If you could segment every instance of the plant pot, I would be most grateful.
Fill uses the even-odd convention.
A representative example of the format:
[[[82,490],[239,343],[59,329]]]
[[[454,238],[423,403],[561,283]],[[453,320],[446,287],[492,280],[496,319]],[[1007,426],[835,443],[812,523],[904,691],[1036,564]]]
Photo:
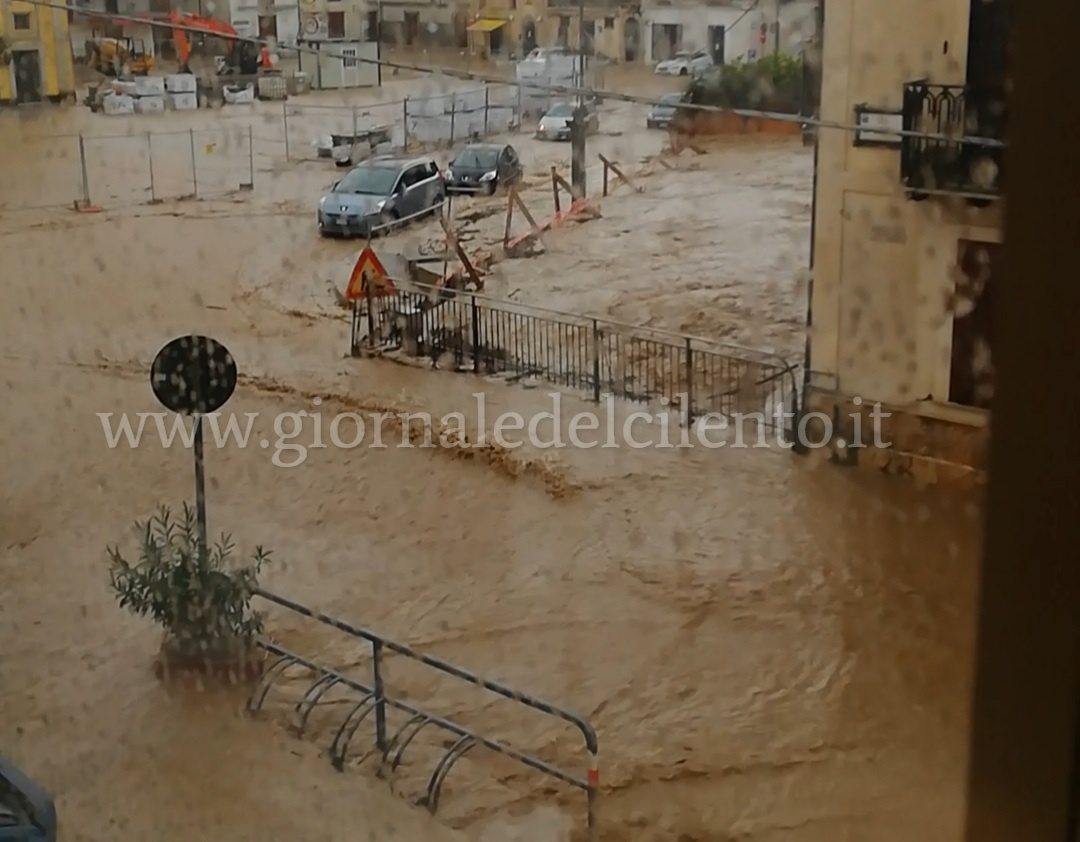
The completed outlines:
[[[253,681],[261,675],[266,657],[266,651],[249,642],[236,638],[219,638],[204,642],[195,642],[167,636],[163,642],[154,663],[155,676],[167,681],[176,676],[194,676],[222,680],[232,684]]]

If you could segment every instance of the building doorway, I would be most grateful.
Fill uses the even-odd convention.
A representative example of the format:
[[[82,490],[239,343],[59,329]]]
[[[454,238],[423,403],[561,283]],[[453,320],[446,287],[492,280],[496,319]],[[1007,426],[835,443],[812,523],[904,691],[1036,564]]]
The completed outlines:
[[[990,409],[993,393],[992,328],[993,297],[996,277],[1000,277],[1001,257],[1001,245],[997,243],[961,240],[958,247],[958,273],[953,302],[953,328],[949,396],[951,402],[984,409]]]
[[[652,44],[652,61],[657,62],[672,58],[678,51],[681,40],[681,26],[676,24],[652,24],[651,28]]]
[[[42,97],[42,78],[39,54],[37,50],[16,50],[12,52],[12,57],[17,103],[33,103],[40,102]]]
[[[709,42],[708,47],[712,58],[715,65],[720,66],[724,65],[725,61],[725,49],[726,27],[722,25],[710,25],[708,28]]]
[[[583,25],[582,36],[579,40],[578,49],[583,53],[590,56],[595,55],[595,32],[596,24],[595,20],[586,20]]]
[[[624,23],[624,60],[627,62],[634,62],[638,60],[640,51],[640,27],[638,18],[628,18]]]
[[[536,25],[532,18],[527,18],[524,22],[522,29],[522,58],[530,54],[537,46]]]
[[[258,34],[261,39],[273,38],[276,42],[278,36],[277,27],[277,19],[276,15],[260,15],[258,18]]]
[[[404,14],[404,39],[405,45],[410,46],[415,44],[419,36],[420,27],[419,24],[419,12],[412,12],[406,11]]]
[[[504,45],[503,26],[493,30],[488,33],[489,45],[489,56],[494,56],[502,53]]]
[[[557,45],[563,47],[568,47],[569,43],[569,32],[570,18],[565,15],[560,15],[558,19]]]

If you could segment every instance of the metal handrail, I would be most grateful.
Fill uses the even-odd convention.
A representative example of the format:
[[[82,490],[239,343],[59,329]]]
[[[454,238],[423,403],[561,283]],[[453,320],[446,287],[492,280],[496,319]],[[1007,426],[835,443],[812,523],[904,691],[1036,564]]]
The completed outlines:
[[[389,639],[367,629],[353,625],[261,588],[256,587],[253,594],[302,615],[318,621],[350,635],[384,647],[388,650],[423,663],[428,666],[480,686],[499,695],[563,720],[575,726],[582,733],[589,754],[597,754],[598,742],[595,730],[583,717],[536,697],[484,678],[441,659],[421,653],[405,645]]]
[[[380,698],[387,705],[416,717],[421,717],[426,721],[462,737],[468,737],[492,750],[516,760],[563,782],[587,791],[590,786],[588,779],[572,775],[551,764],[508,746],[496,740],[484,737],[465,727],[396,698],[384,695]],[[269,641],[260,640],[256,643],[266,651],[325,676],[331,677],[340,684],[362,694],[374,694],[374,689],[339,672],[316,663]]]
[[[390,752],[396,749],[392,764],[395,769],[412,738],[424,725],[431,724],[458,736],[459,740],[441,759],[431,776],[423,802],[433,813],[438,805],[439,792],[451,767],[474,743],[518,761],[526,766],[587,792],[587,826],[591,834],[595,834],[595,806],[599,787],[598,741],[595,729],[580,715],[423,653],[364,628],[353,625],[256,586],[252,594],[301,615],[372,644],[372,686],[368,686],[337,671],[318,664],[265,639],[258,639],[257,644],[268,652],[278,656],[278,660],[265,670],[248,703],[249,712],[254,713],[260,709],[272,685],[292,665],[301,665],[315,674],[314,680],[296,706],[297,733],[301,733],[308,716],[324,692],[334,685],[346,687],[362,696],[339,727],[331,749],[331,760],[338,769],[343,768],[349,741],[366,716],[375,711],[376,749],[382,752],[384,765]],[[576,776],[546,761],[479,734],[450,720],[437,716],[387,693],[382,678],[381,657],[384,649],[420,662],[429,667],[461,679],[508,699],[573,725],[581,732],[591,763],[585,777]],[[386,730],[386,707],[410,714],[410,720],[388,740]],[[420,726],[401,743],[402,733],[417,722]]]

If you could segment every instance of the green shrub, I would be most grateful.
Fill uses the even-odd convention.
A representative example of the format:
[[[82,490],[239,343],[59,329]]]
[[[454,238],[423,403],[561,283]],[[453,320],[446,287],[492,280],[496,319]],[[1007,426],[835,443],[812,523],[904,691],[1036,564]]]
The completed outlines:
[[[257,546],[249,565],[233,569],[230,563],[234,546],[227,534],[211,548],[203,547],[199,541],[195,515],[185,502],[182,517],[175,521],[167,507],[162,506],[156,515],[142,523],[136,522],[135,529],[140,537],[138,562],[133,565],[126,560],[118,547],[108,547],[110,583],[120,605],[138,616],[148,616],[164,628],[169,636],[185,649],[208,649],[225,642],[248,642],[262,631],[262,617],[251,609],[250,601],[260,573],[270,554]]]
[[[757,62],[747,63],[739,59],[729,64],[715,68],[692,82],[687,92],[687,101],[696,104],[715,105],[730,108],[798,113],[803,101],[804,64],[801,56],[782,54],[769,54]]]

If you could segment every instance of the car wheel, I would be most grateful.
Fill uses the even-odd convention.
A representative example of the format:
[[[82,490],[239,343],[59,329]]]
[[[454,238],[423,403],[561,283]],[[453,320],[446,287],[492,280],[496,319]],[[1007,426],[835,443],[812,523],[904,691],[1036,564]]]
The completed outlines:
[[[380,213],[379,222],[380,229],[378,233],[383,236],[389,235],[394,229],[399,218],[396,211],[384,211]]]
[[[496,182],[492,181],[485,186],[484,191],[485,196],[492,196],[496,193],[497,186]]]

